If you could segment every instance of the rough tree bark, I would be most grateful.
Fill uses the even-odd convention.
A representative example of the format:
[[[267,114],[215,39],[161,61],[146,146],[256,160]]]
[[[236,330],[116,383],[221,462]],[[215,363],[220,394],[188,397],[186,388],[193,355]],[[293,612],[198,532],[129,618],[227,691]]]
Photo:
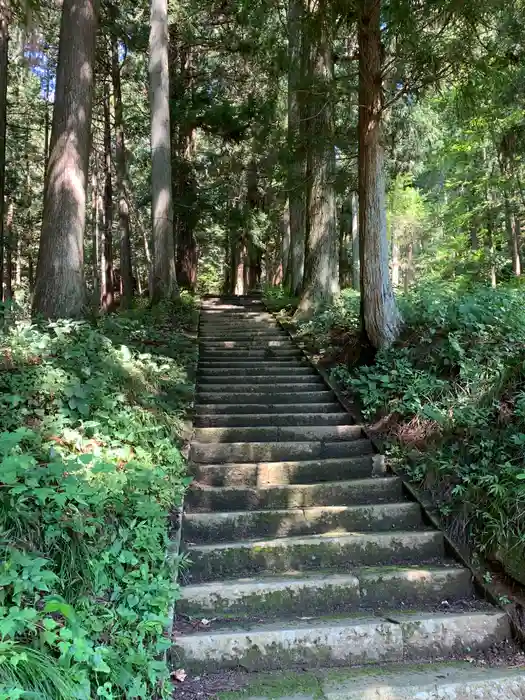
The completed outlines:
[[[5,232],[5,257],[4,280],[4,300],[10,300],[13,298],[12,275],[13,271],[12,258],[14,239],[14,217],[15,209],[14,202],[10,199],[7,209]]]
[[[94,302],[98,305],[100,298],[100,271],[99,267],[100,251],[99,203],[99,178],[97,157],[95,156],[92,170],[91,181],[91,207],[92,211],[91,218],[92,240],[92,268],[94,296]]]
[[[111,135],[111,118],[109,82],[105,80],[103,92],[104,138],[104,185],[103,208],[103,234],[101,264],[101,295],[100,304],[102,312],[107,312],[112,308],[114,297],[113,281],[114,277],[113,270],[113,193],[112,170]]]
[[[360,287],[360,264],[359,241],[359,213],[358,192],[352,192],[351,201],[351,228],[352,250],[352,286],[357,291]]]
[[[334,187],[335,159],[332,86],[333,82],[332,44],[329,34],[329,21],[325,0],[318,4],[319,22],[316,46],[313,49],[312,71],[311,112],[309,120],[308,169],[309,177],[307,198],[308,210],[308,238],[303,289],[297,312],[298,317],[305,317],[311,314],[318,304],[331,302],[339,290],[337,217]]]
[[[86,300],[83,264],[83,254],[86,207],[86,193],[89,157],[95,50],[98,15],[96,0],[63,0],[57,72],[49,162],[45,180],[43,219],[32,312],[49,317],[78,317],[83,314]]]
[[[168,13],[167,0],[151,0],[151,17],[149,47],[150,51],[149,65],[151,119],[152,189],[153,268],[151,298],[154,304],[162,299],[171,299],[178,297],[178,287],[176,278],[174,240],[171,159],[169,95],[168,36]]]
[[[384,171],[384,154],[381,125],[383,101],[382,80],[382,54],[379,0],[360,0],[358,7],[359,81],[359,199],[361,316],[364,340],[377,349],[391,344],[398,336],[402,319],[397,309],[389,276]]]
[[[195,152],[195,129],[184,108],[186,97],[193,91],[193,47],[181,44],[177,32],[177,27],[173,24],[170,30],[170,84],[172,112],[171,117],[171,141],[174,211],[174,237],[176,249],[176,273],[178,284],[185,289],[194,290],[197,279],[197,245],[194,233],[198,221],[197,198],[197,184],[194,172],[193,163]]]
[[[301,94],[301,90],[304,86],[304,70],[307,64],[303,57],[303,47],[302,34],[304,18],[304,0],[288,0],[288,129],[287,133],[289,161],[287,179],[290,241],[289,248],[289,264],[285,281],[292,295],[297,296],[301,293],[304,275],[306,239],[306,207],[305,198],[306,164],[304,145],[302,141],[303,128],[301,120],[301,103],[305,101]]]
[[[133,281],[130,232],[130,218],[127,194],[128,188],[128,177],[125,144],[123,109],[121,85],[121,76],[117,40],[113,37],[111,49],[112,81],[113,88],[116,146],[115,153],[116,175],[116,183],[118,202],[119,226],[120,261],[120,280],[121,287],[120,306],[125,309],[130,307],[133,299]]]
[[[8,56],[8,14],[6,0],[2,0],[0,4],[0,302],[4,297],[4,225],[5,203],[5,180],[7,105],[8,67],[9,69]]]

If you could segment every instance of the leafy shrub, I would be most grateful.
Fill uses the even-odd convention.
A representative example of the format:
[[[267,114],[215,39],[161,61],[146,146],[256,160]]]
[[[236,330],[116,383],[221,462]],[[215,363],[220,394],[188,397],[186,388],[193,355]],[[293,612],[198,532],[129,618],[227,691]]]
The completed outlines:
[[[165,635],[170,607],[179,593],[174,582],[177,562],[167,559],[169,511],[180,502],[187,480],[179,447],[184,409],[192,391],[191,369],[195,356],[194,343],[185,336],[184,327],[192,322],[192,300],[186,299],[177,307],[151,311],[137,310],[124,317],[111,317],[94,323],[60,322],[39,326],[20,321],[0,335],[0,519],[2,558],[0,569],[0,698],[150,698],[168,693],[163,653],[171,644]]]

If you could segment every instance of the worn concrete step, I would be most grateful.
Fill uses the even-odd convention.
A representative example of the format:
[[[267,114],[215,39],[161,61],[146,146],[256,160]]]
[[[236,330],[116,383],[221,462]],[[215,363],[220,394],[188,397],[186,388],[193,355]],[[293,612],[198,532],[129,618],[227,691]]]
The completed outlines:
[[[287,358],[273,359],[269,361],[257,359],[238,359],[232,358],[231,360],[225,359],[206,360],[199,359],[199,370],[212,369],[226,369],[230,370],[245,369],[252,371],[256,369],[259,373],[277,369],[284,369],[288,371],[292,368],[311,368],[311,365],[303,358]]]
[[[389,476],[387,477],[356,479],[347,481],[324,482],[309,484],[302,484],[258,486],[257,488],[241,487],[211,487],[194,482],[186,495],[185,502],[187,508],[193,512],[274,509],[312,507],[316,506],[359,505],[397,502],[404,499],[402,481],[397,477]]]
[[[409,531],[358,533],[341,531],[340,533],[270,539],[249,540],[224,544],[211,544],[191,546],[189,550],[191,562],[190,577],[193,582],[205,582],[224,578],[257,575],[263,572],[279,573],[291,570],[303,571],[323,569],[345,571],[351,567],[387,565],[402,563],[424,564],[444,560],[444,541],[442,532],[431,530]]]
[[[247,378],[249,381],[251,377],[270,376],[273,378],[284,377],[284,381],[296,380],[301,381],[313,377],[320,377],[315,369],[305,364],[295,362],[290,365],[283,365],[279,363],[275,366],[268,368],[257,366],[244,368],[240,367],[236,368],[219,366],[208,368],[199,366],[198,375],[201,379],[208,378],[220,379],[221,377],[234,378]]]
[[[226,444],[237,443],[247,443],[251,453],[252,444],[256,443],[318,441],[347,441],[358,440],[364,436],[362,425],[338,425],[330,426],[301,425],[297,426],[268,426],[246,427],[204,427],[196,428],[194,432],[194,440],[198,447],[202,444],[214,445],[221,452]]]
[[[258,349],[254,347],[253,349],[237,349],[233,348],[216,350],[206,349],[200,351],[199,356],[204,361],[219,359],[241,358],[254,359],[268,359],[301,357],[301,351],[293,346],[287,348],[276,348]]]
[[[244,352],[246,350],[255,350],[263,348],[282,348],[287,349],[295,347],[290,339],[263,339],[259,338],[240,341],[236,340],[228,339],[209,341],[201,338],[199,345],[201,354],[207,351],[212,352],[224,349],[230,350],[231,349],[235,350],[240,349]]]
[[[277,327],[276,321],[264,314],[254,313],[247,314],[236,314],[226,318],[217,316],[216,318],[205,317],[201,317],[199,325],[199,329],[210,330],[210,329],[221,330],[238,328],[251,329],[264,329]]]
[[[259,403],[250,403],[250,402],[235,404],[221,403],[223,404],[196,404],[194,411],[196,415],[218,415],[267,414],[271,415],[276,414],[287,414],[292,413],[296,414],[323,413],[333,413],[341,410],[341,406],[333,401],[332,402],[316,403],[304,403],[273,405],[267,405]]]
[[[217,376],[212,373],[201,374],[198,376],[198,385],[203,389],[217,385],[220,386],[235,386],[246,385],[249,387],[257,385],[262,387],[265,385],[272,387],[283,384],[285,385],[310,384],[316,388],[321,385],[324,386],[324,380],[318,375],[308,373],[297,375],[244,375],[238,376],[233,373],[230,375],[222,375]]]
[[[268,406],[275,406],[281,404],[293,405],[297,403],[334,403],[335,398],[334,394],[331,390],[306,391],[302,391],[298,394],[294,393],[268,392],[251,392],[239,391],[224,393],[203,391],[199,393],[199,404],[203,406],[217,404],[264,404]]]
[[[200,615],[207,618],[225,615],[271,618],[303,616],[355,611],[364,608],[399,609],[428,609],[445,601],[470,599],[473,594],[470,570],[455,566],[443,567],[393,566],[389,567],[367,567],[339,574],[302,573],[291,571],[280,577],[259,576],[255,579],[241,579],[185,586],[182,590],[182,600],[177,602],[177,611],[191,615]]]
[[[335,413],[302,413],[297,414],[293,413],[277,414],[252,414],[224,415],[216,416],[212,415],[206,416],[198,416],[194,421],[195,427],[221,428],[263,426],[304,426],[309,425],[324,426],[349,425],[353,423],[351,416],[342,411]]]
[[[436,660],[447,658],[459,649],[477,651],[485,650],[507,637],[510,631],[507,616],[501,612],[473,612],[445,614],[393,614],[387,618],[318,619],[311,621],[298,621],[285,624],[277,622],[256,625],[249,628],[244,627],[201,632],[179,636],[176,640],[177,651],[180,655],[179,665],[192,672],[215,669],[240,668],[251,671],[281,669],[305,665],[309,667],[376,664],[410,661]]]
[[[300,441],[290,440],[286,442],[273,441],[255,442],[206,443],[193,442],[190,451],[190,460],[195,463],[205,464],[222,463],[284,461],[292,459],[302,460],[344,457],[349,457],[361,454],[364,446],[356,431],[352,439],[338,441],[332,440],[324,442],[304,438]],[[298,428],[279,428],[279,431],[294,430]],[[359,426],[347,426],[351,428],[359,428]],[[329,425],[327,431],[331,430]]]
[[[325,482],[343,481],[349,479],[358,479],[371,476],[373,465],[372,459],[373,449],[371,443],[367,441],[368,453],[358,457],[336,459],[257,463],[259,464],[242,463],[207,465],[196,465],[194,472],[195,478],[200,484],[217,487],[245,486],[254,488],[259,486],[299,484],[308,485]]]
[[[413,502],[374,505],[315,507],[296,509],[201,513],[185,514],[183,528],[185,542],[201,544],[226,542],[260,538],[305,536],[339,531],[368,532],[377,532],[414,529],[424,525],[420,506]]]
[[[246,339],[250,340],[260,337],[265,338],[265,337],[278,339],[289,338],[289,335],[282,329],[278,326],[274,326],[266,328],[261,328],[249,329],[243,328],[241,323],[241,327],[228,329],[227,335],[231,335],[232,339]],[[221,340],[225,340],[225,335],[221,332],[217,333],[213,333],[213,331],[202,327],[199,334],[200,338],[207,340],[211,340],[214,338]]]
[[[211,382],[200,382],[197,386],[197,394],[217,392],[219,394],[226,394],[230,391],[238,391],[248,394],[260,394],[265,393],[271,396],[275,393],[290,392],[290,394],[297,394],[297,398],[301,399],[301,394],[305,392],[315,392],[319,390],[323,390],[326,386],[322,379],[318,378],[312,378],[307,382],[270,384],[264,383],[260,384],[255,382],[237,382],[231,379],[231,383],[223,384],[219,384]]]
[[[324,700],[363,700],[370,697],[376,700],[523,700],[525,696],[525,668],[483,668],[470,663],[462,664],[443,664],[432,664],[430,668],[403,668],[403,664],[397,669],[379,669],[373,674],[344,673],[341,677],[336,673],[322,683],[322,695],[316,696]],[[307,696],[303,699],[299,696],[294,700],[314,700]],[[258,700],[266,700],[259,694]],[[245,700],[251,700],[244,694]]]
[[[228,693],[230,700],[274,700],[278,697],[288,700],[525,700],[525,667],[507,667],[499,665],[493,668],[464,661],[433,662],[426,659],[426,663],[414,663],[382,664],[375,669],[369,666],[323,669],[319,669],[309,673],[301,671],[300,675],[280,671],[251,674],[249,683],[238,693]]]

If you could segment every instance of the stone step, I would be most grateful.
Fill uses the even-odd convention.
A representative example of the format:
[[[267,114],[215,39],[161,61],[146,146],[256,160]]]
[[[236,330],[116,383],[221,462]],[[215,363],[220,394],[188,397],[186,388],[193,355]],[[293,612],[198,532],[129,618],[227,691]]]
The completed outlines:
[[[263,349],[255,347],[251,349],[246,348],[242,349],[229,348],[214,350],[216,349],[201,349],[199,353],[199,358],[205,361],[216,359],[230,359],[234,358],[261,359],[290,358],[301,356],[301,351],[294,346],[286,348],[279,348],[281,347]]]
[[[236,378],[240,379],[245,377],[250,381],[252,377],[269,376],[273,378],[284,377],[284,381],[303,381],[303,378],[307,379],[313,377],[318,377],[319,375],[313,368],[303,364],[295,363],[292,366],[279,364],[266,370],[258,365],[256,367],[240,368],[223,367],[221,366],[209,368],[203,367],[199,368],[198,373],[199,378],[203,379],[214,378],[220,379],[221,377],[230,378]]]
[[[227,369],[231,370],[242,369],[252,370],[256,369],[260,373],[276,369],[311,368],[311,365],[303,358],[274,358],[270,361],[257,359],[237,359],[233,357],[231,360],[225,359],[199,360],[199,370],[212,369]]]
[[[324,700],[361,700],[372,697],[376,700],[523,700],[525,696],[525,668],[489,668],[477,667],[470,664],[443,664],[434,664],[429,668],[400,667],[394,670],[379,669],[373,674],[344,673],[341,677],[337,673],[322,683],[322,695],[316,696]],[[314,700],[307,696],[302,699],[299,695],[295,700]],[[267,700],[259,695],[258,700]],[[251,700],[245,695],[246,700]]]
[[[183,528],[185,541],[200,544],[226,542],[260,538],[305,536],[339,531],[368,532],[378,532],[398,530],[408,530],[423,526],[421,508],[417,503],[405,502],[399,503],[378,505],[314,507],[299,509],[198,513],[189,513],[185,515]]]
[[[278,339],[289,338],[285,331],[277,327],[262,329],[255,329],[249,330],[242,328],[233,328],[228,331],[226,335],[227,337],[222,333],[214,333],[202,328],[199,337],[207,341],[215,339],[220,340],[228,339],[228,336],[236,340],[241,340],[245,339],[250,340],[260,338]]]
[[[387,618],[362,617],[364,618],[300,620],[286,624],[278,622],[262,623],[250,628],[234,627],[177,636],[176,641],[178,664],[193,673],[230,668],[240,668],[250,671],[256,671],[305,666],[312,668],[323,666],[382,664],[393,662],[435,660],[447,658],[459,649],[469,649],[473,652],[485,650],[506,638],[510,632],[508,619],[503,612],[450,613],[393,614]]]
[[[202,582],[234,577],[254,576],[264,572],[279,573],[291,570],[303,571],[320,570],[344,571],[351,567],[366,566],[393,565],[401,562],[419,564],[444,560],[444,541],[442,532],[431,530],[367,533],[342,532],[334,535],[328,534],[270,539],[251,540],[221,544],[192,545],[189,550],[192,564],[189,575],[193,582]]]
[[[291,413],[298,414],[333,413],[341,410],[341,406],[333,401],[322,403],[304,403],[273,405],[267,405],[259,403],[219,404],[197,404],[194,410],[195,415],[204,415],[208,416],[217,415],[234,415],[255,414],[259,415],[266,414],[287,414]]]
[[[362,456],[352,458],[260,463],[256,464],[242,463],[218,465],[196,465],[195,478],[200,484],[217,487],[243,486],[248,487],[284,485],[292,484],[313,485],[317,483],[340,481],[370,477],[372,473],[372,459],[373,449],[371,443],[367,441],[369,453]]]
[[[328,426],[305,425],[301,426],[269,426],[247,427],[201,427],[194,430],[194,443],[199,448],[201,444],[212,445],[221,451],[227,445],[234,443],[251,443],[247,446],[251,449],[253,444],[271,442],[334,441],[333,442],[358,440],[364,436],[362,425],[340,425]]]
[[[249,683],[237,693],[228,693],[230,700],[272,700],[286,696],[286,700],[525,700],[525,666],[510,667],[498,666],[493,668],[474,664],[470,662],[432,662],[415,664],[405,663],[381,665],[374,669],[370,665],[356,668],[320,669],[310,673],[302,671],[299,676],[279,671],[271,673],[251,674]]]
[[[331,390],[326,389],[315,391],[301,391],[299,396],[295,393],[265,392],[258,393],[254,392],[237,391],[224,393],[216,392],[208,392],[204,391],[200,392],[198,400],[201,405],[212,404],[261,404],[269,406],[275,406],[281,404],[295,405],[297,403],[334,403],[335,397]]]
[[[301,398],[301,394],[305,392],[315,392],[319,390],[323,391],[326,386],[322,379],[315,377],[306,382],[270,384],[265,383],[261,384],[254,382],[238,382],[232,379],[230,384],[220,383],[200,382],[197,386],[197,394],[216,392],[220,394],[226,394],[230,391],[239,391],[246,394],[260,394],[264,393],[270,396],[276,393],[288,392],[291,394],[297,394],[297,398]]]
[[[201,338],[199,345],[201,354],[205,352],[215,352],[216,350],[229,349],[235,350],[240,349],[244,352],[246,350],[255,350],[261,348],[282,348],[287,349],[295,347],[291,340],[287,339],[264,339],[259,338],[255,339],[250,339],[241,341],[237,340],[228,339],[209,341]]]
[[[200,615],[207,618],[227,615],[271,618],[318,615],[321,610],[324,614],[350,612],[369,607],[379,606],[383,609],[423,609],[456,599],[470,599],[473,594],[470,570],[460,567],[416,567],[393,566],[389,567],[367,567],[340,574],[327,574],[288,572],[282,577],[261,577],[191,585],[182,588],[182,599],[177,602],[177,611],[190,615]]]
[[[334,413],[302,413],[297,414],[293,413],[277,414],[236,414],[213,416],[215,415],[195,417],[194,424],[197,427],[212,427],[221,428],[261,426],[301,426],[310,425],[323,426],[348,425],[353,423],[351,416],[343,411]]]
[[[363,443],[356,434],[353,439],[345,441],[328,441],[324,442],[312,440],[295,441],[291,439],[286,442],[273,441],[257,442],[203,443],[193,441],[190,452],[190,461],[201,464],[248,462],[286,461],[291,459],[304,460],[356,456],[362,453]],[[359,426],[347,426],[354,428],[359,428]],[[281,432],[287,428],[279,428]],[[332,427],[328,426],[327,431]]]
[[[193,483],[185,498],[185,505],[193,512],[275,509],[312,507],[317,506],[360,505],[399,502],[404,496],[402,481],[398,477],[388,476],[389,477],[355,479],[347,481],[324,482],[309,484],[301,484],[260,486],[256,488],[240,487],[214,487]]]
[[[237,385],[246,385],[250,386],[255,385],[259,386],[264,385],[269,385],[271,386],[283,384],[287,385],[308,384],[312,384],[317,387],[324,384],[323,379],[318,375],[308,373],[297,375],[243,375],[237,376],[236,374],[226,375],[222,374],[218,376],[211,373],[201,374],[198,376],[198,385],[204,390],[208,387],[212,387],[216,385],[228,386]]]

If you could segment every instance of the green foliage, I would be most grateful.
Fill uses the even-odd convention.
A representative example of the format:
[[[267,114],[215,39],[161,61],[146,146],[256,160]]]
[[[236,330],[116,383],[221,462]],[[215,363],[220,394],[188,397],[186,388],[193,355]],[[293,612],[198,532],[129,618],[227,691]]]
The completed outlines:
[[[62,321],[38,327],[21,321],[0,335],[0,480],[0,524],[2,553],[0,571],[0,698],[20,698],[150,698],[167,690],[164,653],[171,643],[165,635],[169,609],[179,593],[174,581],[177,563],[167,558],[169,512],[179,504],[188,480],[179,448],[184,408],[192,394],[191,368],[195,358],[194,342],[184,336],[194,314],[191,299],[183,297],[178,307],[133,312],[124,317],[109,317],[94,324]]]
[[[399,300],[406,324],[402,337],[394,346],[379,352],[373,365],[356,368],[338,365],[333,370],[335,377],[357,395],[366,419],[389,415],[389,423],[402,448],[400,463],[412,479],[430,489],[455,534],[475,542],[480,549],[494,551],[500,547],[525,546],[525,358],[525,295],[520,287],[478,288],[465,289],[463,284],[453,284],[423,285]],[[333,329],[329,323],[341,324],[339,305],[319,314],[310,322],[310,336],[322,344]],[[357,330],[350,320],[345,331]]]

